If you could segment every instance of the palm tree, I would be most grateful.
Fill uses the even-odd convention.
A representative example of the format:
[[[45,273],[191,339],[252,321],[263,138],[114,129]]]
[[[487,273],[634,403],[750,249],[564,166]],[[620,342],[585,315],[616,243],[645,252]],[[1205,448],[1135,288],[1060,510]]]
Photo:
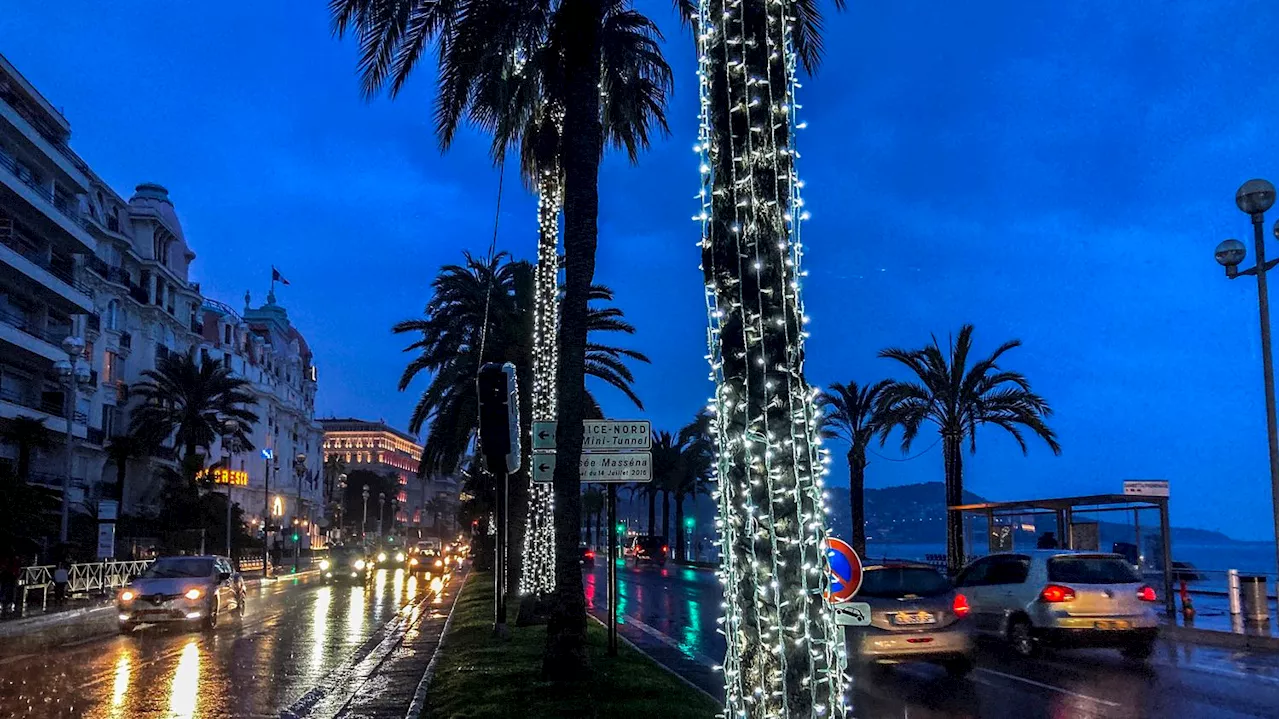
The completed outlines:
[[[131,434],[113,436],[109,441],[105,449],[108,460],[116,466],[116,478],[115,495],[122,505],[125,499],[125,489],[128,461],[146,455],[147,448],[142,440]]]
[[[682,446],[677,437],[666,431],[654,431],[652,439],[652,480],[648,486],[650,502],[650,534],[654,534],[652,526],[653,518],[654,497],[660,494],[662,498],[662,531],[660,535],[666,543],[670,537],[670,501],[672,493],[679,489],[681,482]]]
[[[675,486],[676,557],[681,560],[687,559],[684,505],[686,499],[710,493],[709,485],[714,473],[715,450],[714,439],[711,435],[711,415],[702,409],[691,423],[681,429],[678,440],[682,448],[679,480]]]
[[[799,225],[806,217],[796,172],[797,76],[801,68],[812,73],[820,61],[822,17],[815,0],[701,0],[675,0],[681,15],[694,24],[702,112],[698,144],[702,157],[702,266],[709,305],[711,364],[717,382],[716,413],[722,528],[722,571],[726,602],[725,715],[748,717],[842,715],[843,674],[838,667],[839,632],[821,595],[828,583],[816,409],[813,390],[804,379],[804,341],[808,333],[800,293],[803,272]],[[760,546],[771,547],[765,570],[757,558]]]
[[[208,362],[197,364],[193,355],[170,354],[160,360],[156,369],[144,371],[145,381],[135,384],[129,392],[143,401],[132,413],[131,433],[150,446],[156,446],[172,437],[176,448],[182,450],[181,462],[188,472],[199,469],[198,449],[208,450],[214,441],[225,434],[227,422],[231,422],[236,429],[232,435],[240,448],[251,449],[253,445],[248,436],[259,416],[251,409],[256,403],[247,380],[233,376],[230,370],[220,363]]]
[[[598,485],[592,485],[584,490],[582,504],[584,516],[587,518],[586,527],[587,534],[593,546],[598,547],[600,542],[600,536],[602,523],[601,515],[605,508],[605,494]]]
[[[841,439],[849,445],[847,456],[849,471],[851,532],[850,543],[859,556],[866,557],[866,535],[864,502],[866,453],[869,442],[881,429],[880,418],[876,410],[880,395],[893,381],[884,380],[874,384],[859,386],[854,380],[846,384],[834,383],[818,399],[825,412],[821,420],[823,437]]]
[[[54,448],[55,444],[53,437],[41,418],[19,415],[8,422],[3,432],[3,436],[6,441],[17,446],[18,454],[16,478],[24,482],[28,481],[33,453],[37,451],[48,451]]]
[[[560,314],[559,356],[556,372],[560,412],[557,452],[560,456],[554,486],[559,518],[556,534],[556,579],[560,596],[549,627],[544,671],[549,677],[576,678],[586,666],[584,600],[579,590],[581,571],[575,557],[577,528],[580,520],[580,484],[576,469],[581,450],[589,311],[597,239],[598,173],[605,137],[601,95],[622,95],[601,59],[609,56],[606,19],[618,2],[527,0],[516,4],[501,1],[411,0],[390,4],[377,0],[330,0],[336,33],[353,29],[360,39],[363,88],[368,96],[388,85],[393,97],[404,84],[426,48],[439,44],[440,101],[437,118],[460,117],[466,104],[499,90],[497,108],[511,105],[507,78],[531,56],[545,61],[534,63],[543,88],[537,94],[549,102],[527,104],[559,129],[558,172],[563,188],[565,228],[565,292]],[[660,59],[656,29],[638,14],[625,21],[641,35],[648,33],[647,56]],[[658,98],[663,98],[670,84],[669,72],[659,78]],[[507,128],[523,125],[505,111],[499,114]],[[643,102],[624,106],[631,117],[639,117]],[[615,69],[620,78],[634,77],[636,67]],[[505,143],[505,134],[495,132],[496,141]],[[546,129],[546,120],[534,124]]]
[[[944,351],[935,336],[931,345],[914,350],[892,348],[880,351],[880,356],[898,361],[910,369],[918,381],[896,381],[881,392],[878,409],[882,417],[880,439],[882,446],[893,427],[902,427],[902,451],[908,452],[926,420],[937,426],[943,446],[946,501],[948,507],[963,504],[962,447],[967,439],[971,453],[976,452],[976,430],[980,425],[991,424],[1000,427],[1012,435],[1025,455],[1028,447],[1021,428],[1027,428],[1044,441],[1056,455],[1062,452],[1055,433],[1044,421],[1053,412],[1044,399],[1031,391],[1029,381],[1020,373],[1001,369],[998,362],[1005,353],[1021,345],[1019,339],[1005,342],[986,358],[969,365],[973,326],[966,323]],[[947,509],[947,555],[949,571],[957,571],[964,561],[963,530],[960,513]]]

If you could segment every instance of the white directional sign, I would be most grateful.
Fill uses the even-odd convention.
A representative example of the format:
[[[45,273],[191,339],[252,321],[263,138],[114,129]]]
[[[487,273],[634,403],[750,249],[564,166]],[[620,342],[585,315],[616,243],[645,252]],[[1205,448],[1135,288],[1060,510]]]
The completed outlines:
[[[553,421],[532,422],[532,450],[554,450],[556,447],[556,429],[557,423]]]
[[[586,420],[584,424],[583,452],[630,450],[651,450],[651,426],[648,420],[623,421],[618,420]]]
[[[533,473],[532,480],[536,482],[552,483],[556,464],[556,456],[553,452],[549,454],[537,454],[532,457],[532,463]]]
[[[580,469],[580,478],[581,482],[602,483],[614,483],[649,482],[652,478],[652,467],[651,454],[647,452],[639,452],[587,453],[581,454]],[[556,463],[556,455],[551,453],[541,453],[533,455],[533,481],[549,483],[553,481]]]
[[[847,602],[839,604],[832,605],[835,615],[836,624],[843,626],[869,626],[871,622],[871,609],[869,604],[864,602]]]
[[[1123,491],[1125,495],[1136,496],[1142,496],[1169,497],[1170,493],[1168,480],[1125,480],[1123,483]]]

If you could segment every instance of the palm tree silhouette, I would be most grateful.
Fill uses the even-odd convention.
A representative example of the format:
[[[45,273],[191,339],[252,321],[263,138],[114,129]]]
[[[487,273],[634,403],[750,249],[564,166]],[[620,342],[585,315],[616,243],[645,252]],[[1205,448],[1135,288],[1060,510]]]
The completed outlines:
[[[976,452],[976,431],[979,426],[990,424],[1002,428],[1014,438],[1025,455],[1028,447],[1021,428],[1026,428],[1043,440],[1056,455],[1062,453],[1056,434],[1044,421],[1053,413],[1047,402],[1031,390],[1029,381],[1020,373],[1002,369],[998,363],[1005,353],[1021,345],[1017,339],[1003,343],[991,354],[969,366],[974,325],[966,324],[944,350],[937,338],[923,348],[911,350],[893,348],[882,350],[880,356],[900,362],[915,374],[914,381],[896,381],[881,391],[878,411],[881,415],[880,441],[882,446],[893,427],[902,428],[901,451],[908,452],[925,421],[937,425],[943,447],[946,504],[949,508],[963,503],[962,447],[967,439],[971,453]],[[959,513],[948,509],[946,520],[948,570],[957,572],[965,559],[963,527]]]
[[[53,449],[56,445],[52,435],[41,418],[19,415],[8,422],[3,431],[3,435],[6,441],[16,446],[18,450],[16,477],[23,482],[29,481],[30,470],[33,454],[38,451],[47,451]]]
[[[881,419],[877,411],[877,404],[882,391],[893,383],[888,379],[875,384],[859,386],[854,380],[846,384],[834,383],[818,399],[825,412],[822,419],[823,437],[841,439],[850,445],[847,454],[849,470],[851,531],[850,544],[860,556],[866,557],[866,537],[864,501],[866,453],[869,442],[881,429]]]

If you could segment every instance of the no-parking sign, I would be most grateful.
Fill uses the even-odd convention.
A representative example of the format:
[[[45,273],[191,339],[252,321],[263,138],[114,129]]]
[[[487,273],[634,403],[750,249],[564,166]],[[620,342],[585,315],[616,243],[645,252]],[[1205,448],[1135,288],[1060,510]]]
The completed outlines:
[[[830,537],[826,539],[830,573],[830,584],[825,596],[828,601],[834,603],[848,602],[855,596],[862,583],[863,568],[860,558],[851,545],[841,539]]]

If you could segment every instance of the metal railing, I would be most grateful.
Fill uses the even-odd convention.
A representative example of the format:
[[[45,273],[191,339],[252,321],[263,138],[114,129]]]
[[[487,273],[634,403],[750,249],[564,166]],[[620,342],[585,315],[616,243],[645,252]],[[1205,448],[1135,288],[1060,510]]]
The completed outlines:
[[[89,222],[78,212],[78,208],[71,208],[69,202],[59,199],[52,190],[38,182],[31,172],[17,163],[16,159],[0,151],[0,166],[7,170],[11,174],[38,194],[58,211],[78,226],[88,230]]]
[[[52,263],[36,250],[37,245],[29,241],[17,228],[11,225],[0,228],[0,242],[16,252],[32,263],[45,270],[56,278],[76,290],[92,297],[92,290],[87,286],[76,280],[71,272]]]
[[[59,345],[68,333],[60,333],[41,328],[24,316],[0,310],[0,321],[13,327],[31,336],[54,345]]]
[[[143,572],[153,560],[112,561],[72,564],[68,570],[68,593],[74,595],[94,592],[104,594],[124,586],[135,576]],[[28,592],[42,591],[41,608],[47,607],[49,590],[53,587],[54,565],[40,565],[23,567],[19,579],[19,585],[22,593],[21,606],[25,608],[28,603]]]
[[[15,404],[39,411],[52,416],[62,418],[66,417],[62,398],[43,397],[37,401],[19,391],[8,389],[0,388],[0,399]],[[82,424],[87,423],[88,416],[83,412],[78,411],[74,412],[74,421]]]

